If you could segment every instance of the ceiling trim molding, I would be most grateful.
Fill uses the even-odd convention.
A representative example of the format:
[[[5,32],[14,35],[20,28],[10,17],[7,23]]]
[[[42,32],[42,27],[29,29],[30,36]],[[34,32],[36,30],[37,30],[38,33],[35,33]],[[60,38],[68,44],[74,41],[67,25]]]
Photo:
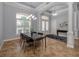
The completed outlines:
[[[12,3],[8,2],[4,2],[4,4],[12,6],[18,8],[23,9],[31,13],[34,13],[35,15],[35,11],[34,8],[32,8],[28,6],[26,6],[17,2],[10,2]]]
[[[68,11],[68,8],[67,8],[57,11],[58,15],[64,12]],[[46,12],[43,14],[49,15],[53,15],[51,13]]]
[[[35,8],[37,10],[46,5],[46,2],[43,2],[43,3],[39,5],[39,6]]]
[[[61,1],[61,3],[51,2],[47,4],[41,8],[37,9],[36,10],[40,13],[44,12],[45,11],[54,6],[62,4],[62,3]],[[65,4],[67,3],[63,3],[64,4]]]
[[[63,9],[56,12],[59,13],[60,13],[68,11],[68,8]]]

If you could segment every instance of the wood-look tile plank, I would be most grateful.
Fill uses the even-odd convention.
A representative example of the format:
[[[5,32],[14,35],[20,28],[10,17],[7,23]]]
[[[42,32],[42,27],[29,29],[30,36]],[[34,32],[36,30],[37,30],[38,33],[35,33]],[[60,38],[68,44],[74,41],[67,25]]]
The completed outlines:
[[[52,57],[55,56],[59,57],[57,56],[62,57],[67,56],[65,57],[74,56],[79,56],[79,39],[74,41],[77,42],[75,44],[75,48],[68,48],[66,45],[66,43],[59,41],[54,39],[46,38],[47,42],[47,47],[45,52],[45,48],[44,45],[45,47],[44,43],[45,43],[43,40],[43,50],[42,48],[42,44],[40,43],[38,41],[37,45],[39,43],[39,45],[35,50],[35,55],[34,52],[33,47],[27,48],[25,49],[25,53],[23,49],[22,50],[18,50],[19,44],[19,39],[14,40],[10,41],[5,41],[3,46],[1,50],[0,51],[0,56],[3,57],[9,57],[7,56],[11,57],[14,56],[15,57],[19,56],[17,57],[22,57],[27,56],[25,57],[31,56],[32,57],[36,56],[36,57],[40,56],[44,57],[42,56],[47,56],[45,57],[50,56]]]

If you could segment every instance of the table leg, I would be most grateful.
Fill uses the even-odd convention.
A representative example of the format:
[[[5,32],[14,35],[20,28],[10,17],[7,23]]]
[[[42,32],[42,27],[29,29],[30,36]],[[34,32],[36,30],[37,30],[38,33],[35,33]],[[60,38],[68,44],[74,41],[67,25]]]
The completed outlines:
[[[45,38],[45,52],[46,50],[46,36]]]
[[[35,39],[34,41],[34,55],[35,53]]]

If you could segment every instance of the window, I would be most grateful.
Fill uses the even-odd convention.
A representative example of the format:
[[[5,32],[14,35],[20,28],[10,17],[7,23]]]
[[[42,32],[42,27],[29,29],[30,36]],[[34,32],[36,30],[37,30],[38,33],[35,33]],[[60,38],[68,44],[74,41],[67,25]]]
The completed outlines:
[[[27,19],[28,15],[24,14],[16,14],[16,20],[17,18],[16,22],[17,26],[16,27],[16,34],[25,33],[30,32],[30,27],[31,23],[29,19]]]
[[[45,31],[45,21],[42,21],[42,31]]]
[[[42,31],[48,31],[49,26],[48,19],[50,19],[46,16],[42,16]]]
[[[47,20],[48,20],[48,17],[46,16],[42,16],[42,19]]]
[[[46,31],[48,31],[48,21],[46,21]]]

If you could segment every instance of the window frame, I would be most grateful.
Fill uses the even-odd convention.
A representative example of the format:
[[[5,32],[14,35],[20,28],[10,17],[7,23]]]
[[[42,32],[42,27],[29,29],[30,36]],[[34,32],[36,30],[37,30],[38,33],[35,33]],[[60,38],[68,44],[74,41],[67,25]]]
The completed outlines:
[[[48,32],[49,30],[49,17],[44,15],[40,18],[42,19],[41,23],[42,24],[42,22],[43,20],[45,22],[44,27],[44,31],[43,29],[42,31],[44,32]],[[43,18],[43,16],[45,17],[47,18]],[[47,26],[46,23],[47,22],[48,22]],[[40,25],[42,26],[44,25],[42,25]],[[42,29],[43,27],[41,27]],[[47,27],[48,27],[48,28],[47,29]]]
[[[18,18],[17,19],[17,15],[23,15],[23,17],[28,17],[26,14],[18,13],[16,15],[16,33],[17,35],[21,33],[24,33],[28,30],[30,33],[31,22],[30,18],[28,21],[25,21],[29,23],[29,26],[27,27],[25,27],[22,23],[19,28],[18,26],[17,21],[18,20],[22,21],[20,20],[24,21],[21,19],[22,16]],[[22,30],[20,33],[19,30]],[[25,30],[26,30],[26,31],[25,32]]]

